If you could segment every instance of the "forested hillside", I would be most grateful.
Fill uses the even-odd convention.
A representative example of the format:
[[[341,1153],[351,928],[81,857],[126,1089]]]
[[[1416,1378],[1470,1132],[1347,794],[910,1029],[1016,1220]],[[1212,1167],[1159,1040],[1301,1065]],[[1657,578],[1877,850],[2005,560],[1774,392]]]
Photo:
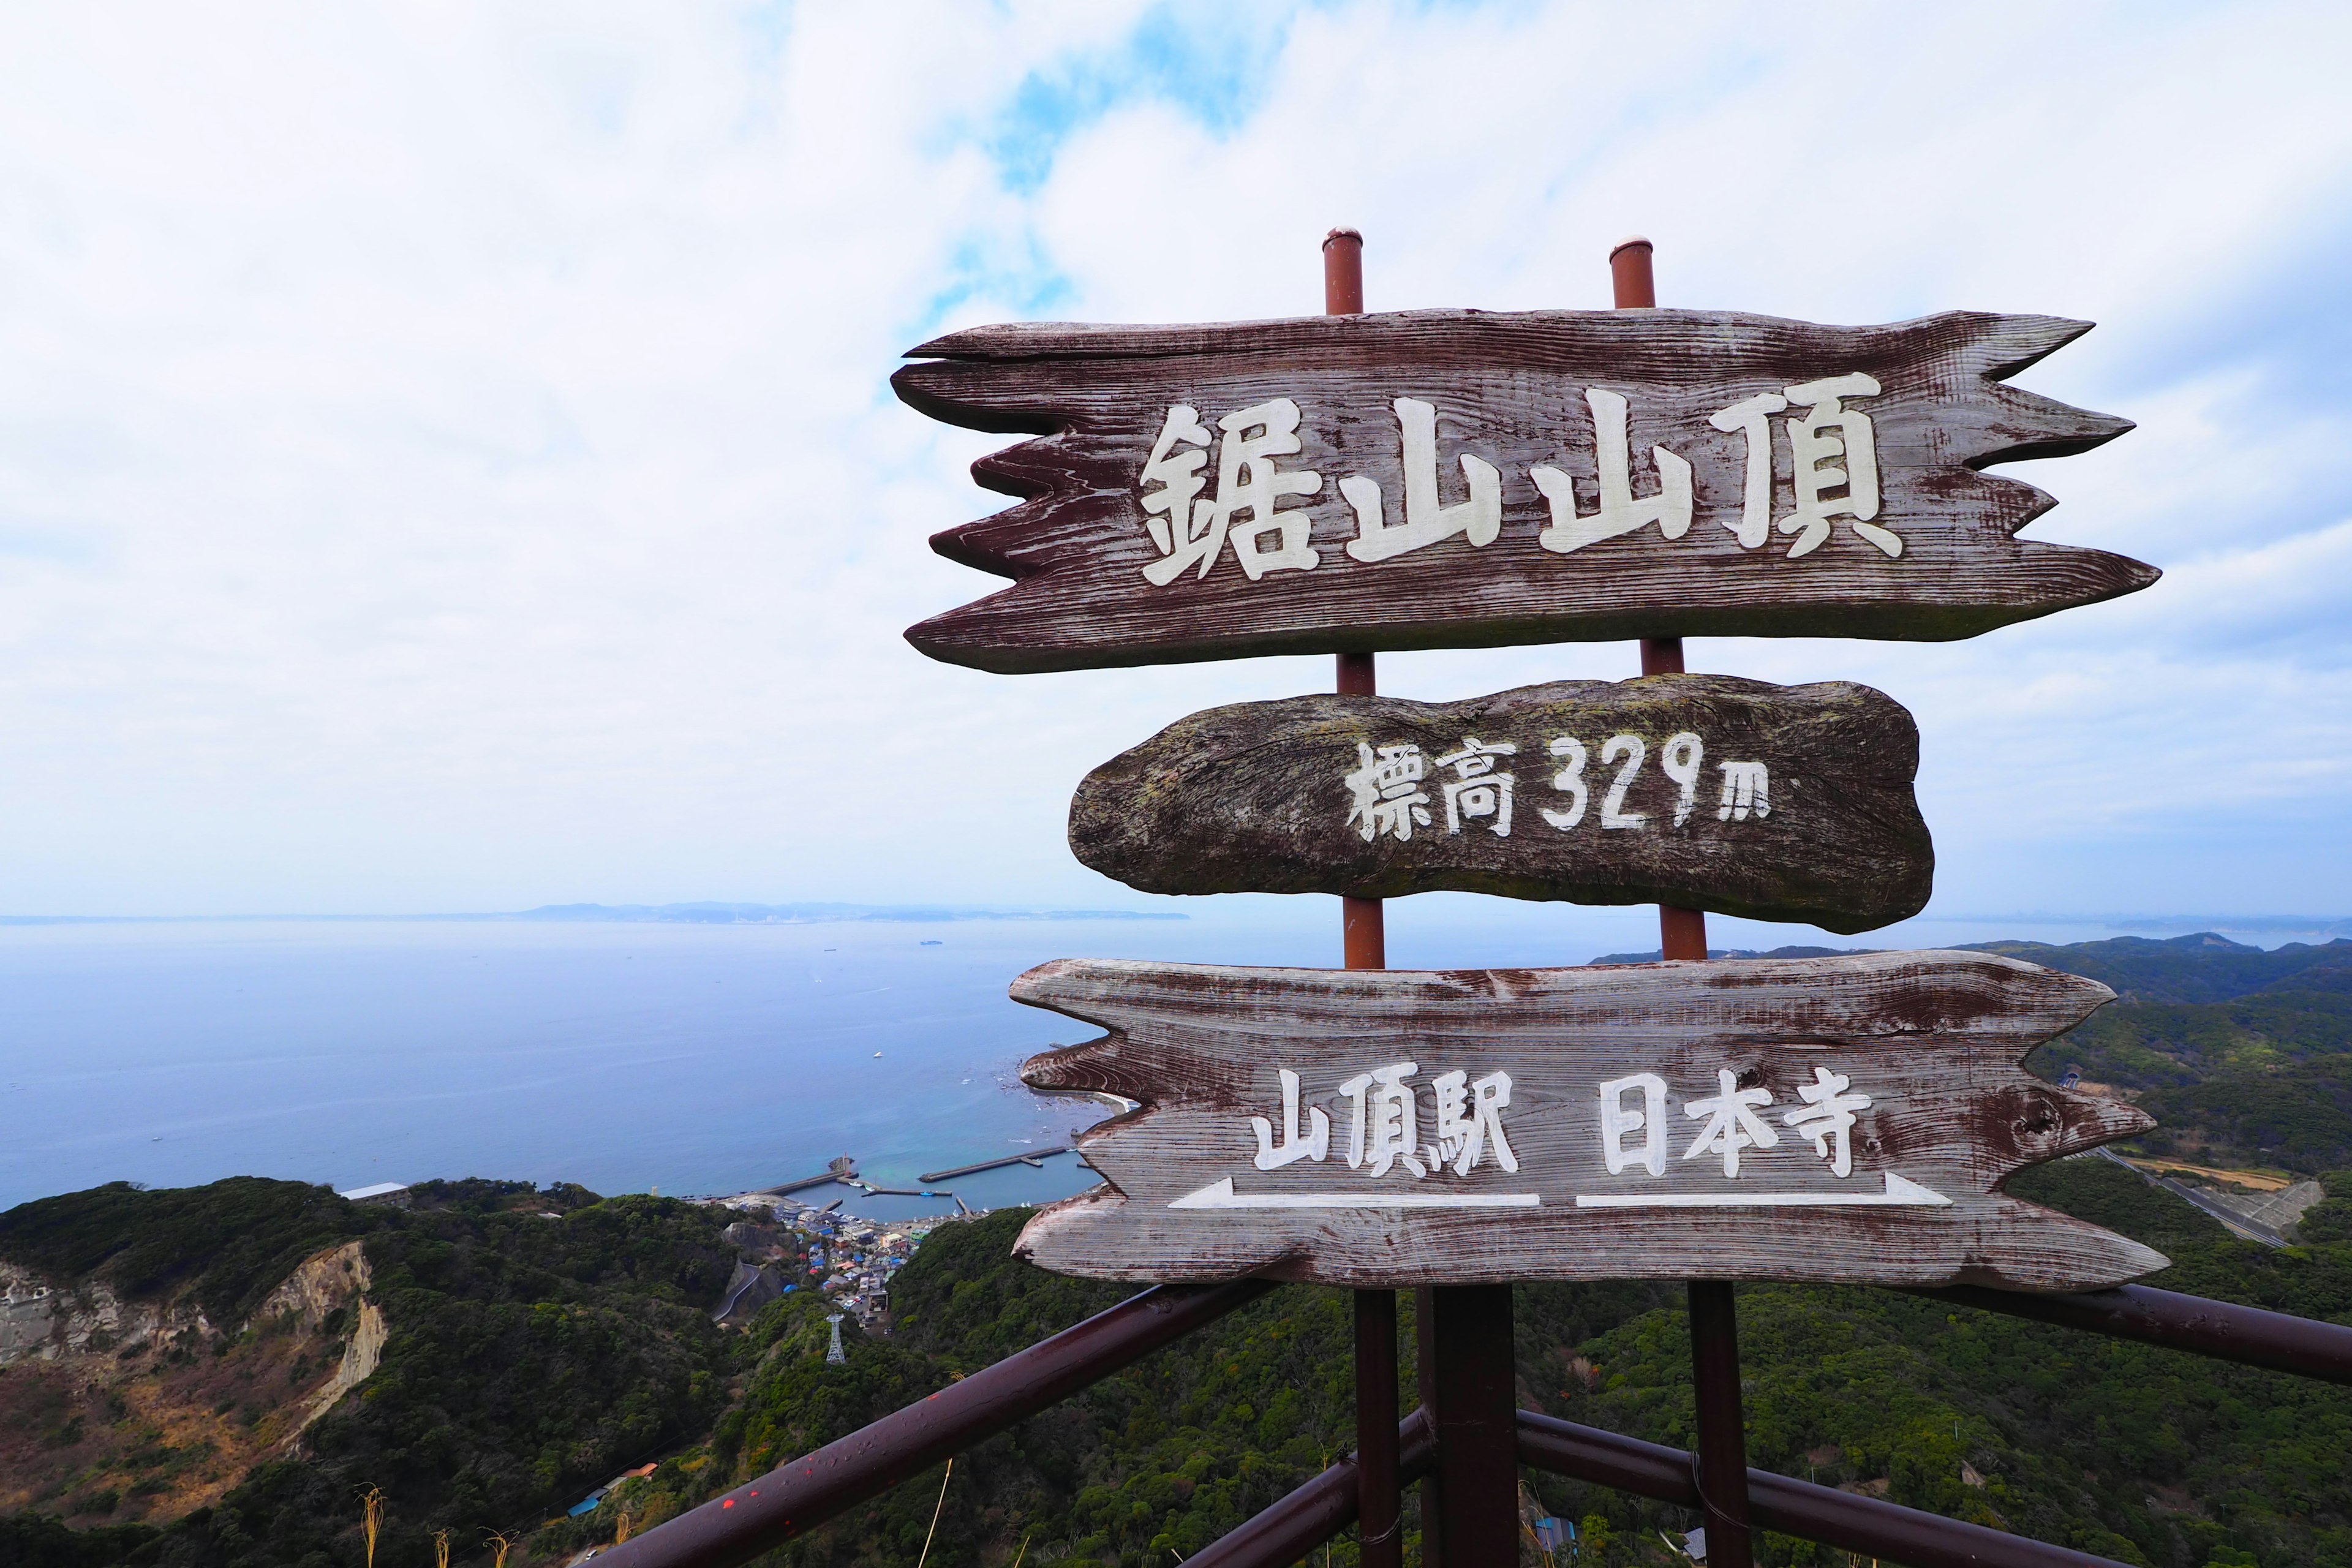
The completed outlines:
[[[2305,1175],[2352,1165],[2352,940],[2260,951],[2205,933],[2160,942],[2133,938],[2062,947],[2014,942],[1990,944],[1991,951],[2096,978],[2117,991],[2118,1000],[2030,1060],[2047,1078],[2079,1064],[2085,1078],[2132,1091],[2162,1125],[2139,1143],[2150,1153],[2192,1156],[2212,1163],[2271,1165]]]
[[[431,1531],[448,1528],[467,1561],[488,1529],[524,1533],[622,1467],[703,1436],[728,1404],[732,1350],[706,1315],[734,1266],[722,1211],[653,1197],[599,1199],[582,1189],[479,1181],[421,1184],[414,1212],[363,1209],[302,1184],[239,1178],[202,1188],[149,1193],[119,1184],[22,1205],[0,1216],[0,1258],[65,1283],[102,1284],[130,1303],[160,1301],[203,1313],[175,1340],[50,1362],[19,1361],[0,1376],[0,1456],[18,1473],[37,1466],[57,1479],[24,1512],[0,1521],[0,1563],[261,1568],[357,1562],[362,1495],[376,1488],[387,1500],[378,1563],[431,1563]],[[285,1356],[295,1326],[247,1316],[305,1256],[353,1237],[362,1242],[388,1336],[375,1373],[300,1436],[297,1449],[264,1442],[259,1463],[215,1500],[166,1524],[100,1522],[168,1498],[173,1485],[250,1452],[238,1445],[246,1428],[286,1422],[302,1395],[341,1355],[355,1321],[330,1316],[310,1354]],[[194,1380],[216,1408],[170,1398]]]
[[[2352,1391],[2119,1343],[1888,1291],[1758,1285],[1739,1291],[1753,1462],[2140,1563],[2352,1564]],[[998,1568],[1022,1546],[1044,1563],[1136,1565],[1199,1548],[1351,1447],[1350,1329],[1345,1293],[1295,1285],[958,1461],[929,1561],[942,1568]],[[900,1279],[901,1326],[889,1343],[858,1342],[843,1369],[823,1364],[821,1321],[793,1298],[770,1307],[752,1333],[761,1361],[711,1451],[689,1454],[613,1504],[658,1518],[827,1440],[1117,1299],[1119,1291],[1047,1277],[1006,1256],[1020,1212],[941,1232]],[[1516,1291],[1522,1405],[1680,1447],[1693,1440],[1687,1342],[1679,1286],[1522,1286]],[[2282,1253],[2231,1240],[2211,1221],[2106,1162],[2070,1161],[2029,1177],[2030,1194],[2168,1249],[2176,1261],[2154,1284],[2352,1321],[2352,1245],[2338,1240]],[[941,1493],[939,1470],[775,1555],[775,1562],[829,1568],[912,1563]],[[1531,1474],[1542,1503],[1613,1543],[1588,1563],[1664,1563],[1655,1528],[1690,1529],[1695,1516]],[[1843,1554],[1774,1539],[1770,1562],[1843,1564]],[[2352,1183],[2340,1178],[2320,1228],[2352,1231]]]

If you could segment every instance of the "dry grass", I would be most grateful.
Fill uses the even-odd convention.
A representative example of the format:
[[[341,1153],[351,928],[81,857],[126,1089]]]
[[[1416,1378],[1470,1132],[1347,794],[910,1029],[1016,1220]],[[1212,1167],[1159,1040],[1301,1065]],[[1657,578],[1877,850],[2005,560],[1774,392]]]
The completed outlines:
[[[223,1354],[189,1333],[178,1350],[150,1348],[122,1358],[110,1352],[20,1363],[0,1373],[0,1510],[39,1510],[86,1526],[111,1520],[166,1521],[215,1502],[255,1465],[289,1447],[309,1398],[332,1377],[341,1359],[341,1342],[292,1320],[228,1345]]]
[[[2286,1172],[2264,1169],[2224,1169],[2143,1155],[2129,1157],[2129,1163],[2138,1167],[2161,1173],[2189,1174],[2265,1193],[2283,1190],[2294,1184],[2295,1178]]]

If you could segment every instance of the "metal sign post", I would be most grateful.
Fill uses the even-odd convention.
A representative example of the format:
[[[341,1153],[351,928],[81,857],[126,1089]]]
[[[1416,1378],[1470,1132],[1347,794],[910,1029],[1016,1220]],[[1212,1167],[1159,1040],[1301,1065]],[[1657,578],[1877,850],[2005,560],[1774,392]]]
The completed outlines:
[[[1752,1561],[1734,1289],[1729,1280],[1692,1280],[1686,1288],[1698,1437],[1696,1452],[1710,1568],[1751,1568]],[[1620,243],[1610,254],[1615,309],[1655,308],[1653,245],[1637,236]],[[1662,960],[1706,960],[1709,952],[1703,910],[1662,904],[1659,908]],[[1642,674],[1687,673],[1681,637],[1643,638],[1640,647]]]
[[[1391,1288],[1356,1290],[1353,1300],[1357,1406],[1359,1528],[1361,1568],[1402,1568],[1402,1538],[1398,1467],[1398,1359],[1395,1291]],[[1323,243],[1327,314],[1360,314],[1363,309],[1360,234],[1351,229],[1333,229]],[[1384,910],[1381,900],[1341,894],[1343,964],[1349,970],[1385,969]],[[1374,652],[1344,650],[1336,654],[1336,691],[1342,696],[1370,697],[1377,691]]]

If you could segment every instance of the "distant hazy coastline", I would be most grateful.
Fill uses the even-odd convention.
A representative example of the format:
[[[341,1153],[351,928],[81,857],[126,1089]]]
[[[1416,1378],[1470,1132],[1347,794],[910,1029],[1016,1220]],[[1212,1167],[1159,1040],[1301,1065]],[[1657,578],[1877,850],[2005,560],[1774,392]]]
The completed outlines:
[[[0,915],[0,926],[270,921],[520,921],[727,924],[811,924],[872,921],[908,923],[1101,921],[1181,921],[1191,918],[1181,911],[926,905],[880,905],[816,902],[771,904],[700,901],[658,905],[584,903],[541,906],[528,910],[452,913],[165,916],[107,915],[86,916]]]

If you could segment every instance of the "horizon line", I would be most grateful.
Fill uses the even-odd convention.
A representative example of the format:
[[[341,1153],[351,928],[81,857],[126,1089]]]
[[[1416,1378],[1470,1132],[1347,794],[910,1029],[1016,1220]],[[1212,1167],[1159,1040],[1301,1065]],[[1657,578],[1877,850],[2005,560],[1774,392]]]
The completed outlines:
[[[925,921],[1066,920],[1187,921],[1192,914],[1177,910],[913,902],[876,904],[824,900],[765,904],[745,900],[682,900],[659,904],[572,902],[510,910],[48,914],[0,914],[0,927],[74,924],[287,922],[350,922],[732,923],[837,923],[868,921],[918,923]],[[2191,935],[2200,931],[2324,931],[2340,927],[2352,935],[2352,916],[2279,913],[2230,914],[2063,913],[2016,911],[1920,915],[1895,924],[1933,920],[1959,924],[2083,925],[2118,931],[2163,930]],[[1612,905],[1579,906],[1598,914],[1618,909]]]
[[[837,923],[867,921],[913,923],[990,920],[1110,920],[1182,921],[1192,917],[1181,910],[929,903],[875,904],[822,900],[777,904],[695,900],[662,904],[554,903],[517,910],[394,912],[266,912],[149,914],[0,914],[0,926],[120,923],[290,922],[452,922],[797,924]]]

